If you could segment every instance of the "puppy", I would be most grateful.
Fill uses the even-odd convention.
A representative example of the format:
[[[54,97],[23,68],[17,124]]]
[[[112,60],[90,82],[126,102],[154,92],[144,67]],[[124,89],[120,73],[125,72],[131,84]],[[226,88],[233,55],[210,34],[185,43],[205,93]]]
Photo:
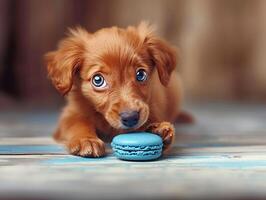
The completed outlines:
[[[136,27],[129,26],[125,29],[116,27],[104,28],[92,34],[81,28],[72,29],[67,37],[60,42],[57,50],[46,54],[48,75],[57,90],[67,98],[67,103],[60,117],[59,124],[54,136],[57,141],[64,143],[71,154],[87,157],[99,157],[105,155],[105,146],[103,141],[108,142],[117,134],[133,131],[150,131],[159,135],[163,138],[165,152],[174,141],[175,132],[173,124],[180,113],[180,105],[182,97],[182,91],[180,79],[175,71],[177,62],[177,51],[166,42],[155,35],[152,27],[146,23],[141,23]]]

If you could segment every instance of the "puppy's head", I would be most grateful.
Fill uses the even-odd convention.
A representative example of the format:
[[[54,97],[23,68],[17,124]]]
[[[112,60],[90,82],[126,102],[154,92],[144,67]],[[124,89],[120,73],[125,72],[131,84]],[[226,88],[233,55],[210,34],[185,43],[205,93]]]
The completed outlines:
[[[167,86],[170,76],[176,65],[176,51],[164,41],[155,36],[151,27],[145,23],[141,23],[138,27],[129,27],[126,29],[122,29],[115,27],[102,29],[93,34],[91,34],[80,28],[75,30],[71,30],[69,36],[61,41],[57,50],[49,53],[46,56],[49,76],[55,86],[62,94],[66,94],[72,90],[80,92],[94,107],[96,111],[102,114],[111,126],[117,129],[135,129],[141,127],[147,120],[149,116],[149,101],[152,83],[152,79],[155,78],[154,73],[158,73],[161,84]]]

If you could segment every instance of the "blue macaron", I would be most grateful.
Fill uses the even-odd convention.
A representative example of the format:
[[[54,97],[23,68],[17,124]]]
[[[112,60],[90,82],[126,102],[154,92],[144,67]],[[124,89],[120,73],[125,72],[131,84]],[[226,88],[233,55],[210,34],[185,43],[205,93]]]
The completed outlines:
[[[123,160],[130,160],[141,161],[152,160],[156,159],[160,157],[162,153],[163,143],[161,138],[157,135],[151,133],[143,132],[136,132],[134,133],[128,133],[119,135],[113,138],[111,145],[113,150],[116,157]]]

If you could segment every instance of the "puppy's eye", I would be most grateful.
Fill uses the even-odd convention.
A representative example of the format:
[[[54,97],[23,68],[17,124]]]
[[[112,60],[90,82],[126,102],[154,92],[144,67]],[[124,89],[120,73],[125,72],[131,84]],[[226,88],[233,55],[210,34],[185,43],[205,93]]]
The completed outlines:
[[[103,76],[99,74],[97,74],[93,76],[92,81],[93,86],[97,88],[102,89],[106,87],[107,85],[107,84]]]
[[[136,80],[140,82],[143,82],[147,80],[147,74],[145,70],[143,69],[139,69],[138,71],[137,69],[136,76]]]

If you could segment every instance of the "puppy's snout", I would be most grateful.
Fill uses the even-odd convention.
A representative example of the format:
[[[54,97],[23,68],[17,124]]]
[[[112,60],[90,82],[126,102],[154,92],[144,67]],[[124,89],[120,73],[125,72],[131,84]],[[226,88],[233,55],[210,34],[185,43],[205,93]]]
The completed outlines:
[[[121,121],[123,125],[129,128],[132,128],[133,127],[138,123],[139,119],[139,112],[137,111],[128,111],[124,112],[121,112],[120,115]]]

